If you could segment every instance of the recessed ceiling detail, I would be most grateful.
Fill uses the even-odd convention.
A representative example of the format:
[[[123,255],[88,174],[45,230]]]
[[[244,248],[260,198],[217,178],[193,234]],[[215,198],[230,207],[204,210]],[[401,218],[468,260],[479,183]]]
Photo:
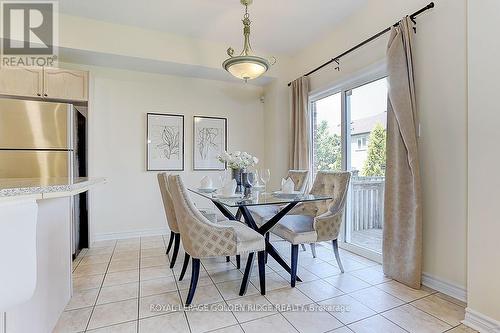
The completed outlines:
[[[241,41],[241,32],[233,27],[241,24],[241,10],[238,0],[151,0],[145,1],[103,0],[63,0],[58,3],[61,13],[109,22],[155,30],[217,43],[224,45],[230,44],[235,45]],[[252,27],[252,39],[259,42],[254,47],[255,51],[262,54],[291,55],[320,39],[368,0],[261,0],[254,3],[251,8],[254,23]]]

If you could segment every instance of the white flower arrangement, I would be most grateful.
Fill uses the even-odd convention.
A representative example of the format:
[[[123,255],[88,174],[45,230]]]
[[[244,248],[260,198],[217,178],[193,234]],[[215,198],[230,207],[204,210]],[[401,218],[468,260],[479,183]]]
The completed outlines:
[[[236,151],[232,153],[225,152],[218,156],[218,160],[223,163],[227,163],[228,167],[232,169],[244,169],[249,167],[253,167],[260,162],[258,158],[251,155],[245,152]]]

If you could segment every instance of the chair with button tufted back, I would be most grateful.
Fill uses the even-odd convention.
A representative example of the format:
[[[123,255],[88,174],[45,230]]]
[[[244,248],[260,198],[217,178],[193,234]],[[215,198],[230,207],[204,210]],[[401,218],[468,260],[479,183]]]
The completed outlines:
[[[267,205],[265,206],[261,206],[249,207],[249,210],[258,226],[262,225],[264,220],[273,216],[280,210],[280,205]],[[291,178],[295,185],[295,191],[305,192],[307,187],[309,171],[307,170],[289,170],[286,178]]]
[[[166,217],[169,228],[171,232],[166,254],[168,255],[173,244],[174,247],[173,252],[170,262],[170,268],[174,267],[178,255],[180,244],[180,233],[174,208],[171,194],[168,187],[168,183],[169,175],[166,173],[159,173],[157,177],[161,194]],[[225,219],[218,219],[216,214],[212,211],[207,209],[198,209],[201,214],[212,222],[215,223],[225,221]],[[189,256],[185,255],[182,269],[179,280],[183,279],[189,263]],[[237,258],[239,264],[239,255]],[[238,263],[238,269],[240,268]]]
[[[168,173],[158,173],[157,178],[162,198],[163,205],[167,221],[170,231],[170,237],[166,253],[168,255],[173,244],[174,246],[173,254],[170,262],[170,268],[174,267],[178,253],[180,244],[180,235],[171,195],[170,194],[168,188]]]
[[[276,215],[281,208],[279,205],[267,205],[263,206],[257,206],[248,208],[257,225],[260,226],[264,223],[265,220]],[[289,170],[286,178],[291,178],[295,185],[294,190],[303,193],[307,190],[309,170]],[[316,257],[315,252],[313,245],[310,246],[313,252],[313,256]],[[269,233],[266,233],[265,237],[269,241]],[[303,246],[304,252],[306,248]],[[267,261],[267,254],[266,256],[266,263]]]
[[[310,193],[316,195],[322,195],[331,196],[333,199],[326,201],[303,202],[294,207],[271,231],[276,235],[290,242],[291,246],[292,269],[291,286],[295,286],[296,275],[298,256],[298,246],[301,244],[313,244],[317,242],[328,241],[332,241],[333,248],[337,262],[341,272],[344,272],[342,264],[339,256],[337,239],[342,222],[349,183],[351,174],[348,172],[328,172],[320,171],[317,174]]]
[[[307,170],[289,170],[288,173],[287,178],[291,178],[294,182],[295,186],[294,190],[296,191],[305,192],[307,188],[309,171]]]
[[[180,234],[186,254],[192,258],[192,270],[190,287],[185,305],[190,305],[194,295],[199,275],[200,259],[206,258],[248,254],[248,260],[240,291],[241,297],[246,291],[251,273],[255,252],[258,252],[259,277],[261,293],[265,295],[265,273],[264,254],[265,244],[264,237],[257,232],[237,221],[227,221],[219,223],[212,223],[199,212],[194,205],[180,177],[171,175],[168,179],[168,187],[173,199],[175,214],[177,218]]]

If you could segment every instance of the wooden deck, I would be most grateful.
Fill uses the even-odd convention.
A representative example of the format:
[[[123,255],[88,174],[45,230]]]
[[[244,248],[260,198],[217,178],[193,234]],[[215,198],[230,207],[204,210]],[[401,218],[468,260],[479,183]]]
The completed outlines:
[[[382,251],[382,229],[368,229],[366,230],[352,231],[351,236],[351,243],[379,253],[383,252]]]

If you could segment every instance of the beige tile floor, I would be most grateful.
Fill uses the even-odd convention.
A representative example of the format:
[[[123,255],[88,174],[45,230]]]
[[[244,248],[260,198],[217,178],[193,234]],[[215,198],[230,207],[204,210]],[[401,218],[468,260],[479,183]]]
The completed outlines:
[[[267,295],[260,295],[256,267],[253,272],[247,294],[243,297],[237,296],[243,273],[236,269],[234,261],[226,263],[224,258],[204,260],[193,305],[228,306],[234,311],[185,311],[181,309],[164,307],[161,311],[152,311],[150,305],[181,305],[185,299],[189,285],[190,269],[183,281],[178,281],[184,255],[181,249],[175,269],[168,269],[169,257],[164,256],[168,237],[155,236],[124,240],[97,242],[89,249],[82,252],[73,264],[73,276],[74,294],[61,317],[54,332],[132,332],[136,333],[175,332],[227,332],[291,332],[310,333],[333,332],[339,333],[358,332],[474,332],[459,323],[464,317],[464,304],[426,288],[414,290],[385,277],[379,264],[345,251],[340,251],[346,272],[341,275],[329,244],[320,244],[317,248],[317,258],[312,258],[310,251],[300,252],[298,274],[304,281],[291,289],[288,281],[289,275],[271,258],[266,267]],[[281,306],[287,304],[323,307],[323,311],[304,312]],[[289,260],[289,243],[274,239],[275,246],[285,258]],[[269,306],[263,311],[240,310],[249,305]]]

